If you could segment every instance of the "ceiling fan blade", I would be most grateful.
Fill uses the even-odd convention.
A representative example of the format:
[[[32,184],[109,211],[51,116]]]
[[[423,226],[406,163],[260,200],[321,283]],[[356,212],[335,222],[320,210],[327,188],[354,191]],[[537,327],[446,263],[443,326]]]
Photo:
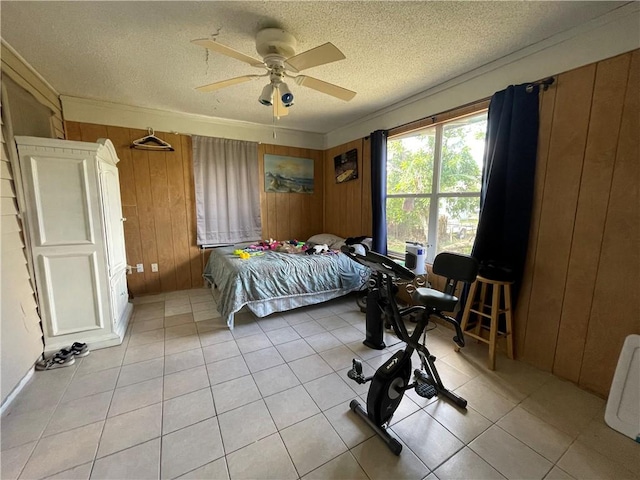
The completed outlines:
[[[298,72],[310,68],[341,60],[346,58],[344,54],[336,47],[331,43],[329,42],[322,45],[306,51],[292,57],[286,60],[286,64],[295,72]]]
[[[303,75],[300,75],[294,78],[298,85],[304,86],[335,97],[345,101],[349,101],[355,97],[356,92],[344,88],[315,78]]]
[[[246,76],[237,77],[225,80],[202,86],[196,87],[196,90],[203,92],[209,92],[224,88],[230,86],[246,82],[258,78],[266,76],[264,75],[244,75]]]
[[[249,64],[253,66],[260,67],[265,66],[263,61],[247,55],[210,39],[198,39],[192,41],[193,44],[204,47],[214,52],[222,54],[231,57]]]
[[[284,106],[281,100],[279,90],[277,87],[274,89],[273,108],[273,116],[277,118],[288,115],[288,108]]]

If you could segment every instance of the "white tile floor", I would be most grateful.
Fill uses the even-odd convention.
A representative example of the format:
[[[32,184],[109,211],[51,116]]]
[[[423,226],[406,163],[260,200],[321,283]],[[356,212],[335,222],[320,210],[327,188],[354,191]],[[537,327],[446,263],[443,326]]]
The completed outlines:
[[[218,316],[209,290],[199,289],[137,299],[132,323],[122,346],[95,351],[69,368],[37,373],[1,419],[1,478],[128,479],[163,478],[220,479],[466,479],[479,478],[542,479],[607,479],[640,478],[640,445],[608,428],[603,421],[605,401],[566,382],[500,355],[496,372],[485,370],[487,347],[474,344],[455,354],[450,331],[441,326],[429,333],[428,347],[438,358],[437,364],[444,383],[470,401],[466,413],[438,398],[427,400],[408,391],[390,427],[405,448],[397,458],[348,407],[350,400],[359,396],[365,404],[368,385],[358,385],[345,377],[354,356],[363,359],[366,374],[372,373],[399,345],[380,352],[363,347],[364,316],[356,309],[353,297],[256,320],[251,314],[238,314],[234,332],[229,331]],[[387,344],[398,341],[389,335]]]

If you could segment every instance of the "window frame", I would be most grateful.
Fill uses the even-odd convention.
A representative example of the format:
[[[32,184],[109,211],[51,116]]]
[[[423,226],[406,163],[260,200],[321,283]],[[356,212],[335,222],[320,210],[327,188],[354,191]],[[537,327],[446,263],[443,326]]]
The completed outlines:
[[[446,125],[456,121],[488,112],[488,102],[483,102],[454,111],[449,115],[442,115],[446,118],[439,119],[435,116],[423,121],[415,122],[421,125],[414,128],[400,127],[389,131],[387,142],[418,135],[422,132],[435,128],[435,137],[433,161],[433,175],[431,189],[431,193],[397,194],[386,193],[386,200],[393,198],[429,198],[429,211],[428,234],[435,239],[426,245],[426,262],[432,264],[437,253],[438,241],[438,219],[439,203],[442,198],[480,198],[481,192],[440,192],[440,181],[442,165],[442,152],[443,132]],[[404,259],[404,252],[388,251],[388,256]]]

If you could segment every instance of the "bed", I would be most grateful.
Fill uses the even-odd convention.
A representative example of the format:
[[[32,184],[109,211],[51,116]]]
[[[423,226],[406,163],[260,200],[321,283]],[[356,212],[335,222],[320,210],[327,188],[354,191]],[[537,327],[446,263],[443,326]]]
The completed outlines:
[[[205,279],[219,290],[218,309],[229,327],[233,330],[235,313],[245,306],[257,316],[262,317],[278,312],[323,302],[362,288],[369,278],[369,270],[353,261],[341,253],[329,253],[314,255],[269,251],[242,260],[234,251],[247,247],[249,243],[213,248],[204,272]]]

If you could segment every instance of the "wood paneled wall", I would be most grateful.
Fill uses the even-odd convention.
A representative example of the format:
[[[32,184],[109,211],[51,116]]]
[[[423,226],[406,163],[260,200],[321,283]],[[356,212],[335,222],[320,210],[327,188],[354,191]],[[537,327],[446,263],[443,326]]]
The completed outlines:
[[[195,196],[192,161],[191,138],[185,135],[156,132],[157,136],[167,141],[175,148],[175,152],[158,152],[130,149],[131,142],[146,135],[147,131],[66,121],[67,139],[93,142],[100,138],[108,138],[114,143],[120,160],[118,164],[123,210],[128,264],[134,266],[139,263],[144,264],[144,273],[134,271],[127,277],[130,292],[135,295],[172,291],[203,286],[203,268],[208,258],[208,251],[201,252],[196,243]],[[261,198],[262,238],[305,240],[312,235],[323,232],[324,170],[323,151],[261,144],[258,150],[260,178],[264,176],[264,153],[313,159],[315,167],[315,188],[313,194],[265,193],[264,184],[260,184]],[[151,272],[151,263],[158,263],[158,273]]]
[[[344,237],[367,235],[371,235],[372,230],[371,211],[371,179],[370,156],[370,142],[368,138],[355,140],[345,144],[328,149],[324,153],[325,174],[324,185],[325,198],[324,207],[325,220],[324,225],[324,231]],[[358,178],[344,183],[336,183],[334,171],[334,157],[353,149],[357,149]]]
[[[312,159],[314,163],[314,190],[313,194],[295,193],[266,193],[263,181],[260,186],[260,193],[262,228],[263,239],[272,238],[278,240],[284,240],[297,239],[304,242],[312,235],[323,232],[324,177],[323,152],[319,150],[306,149],[263,144],[259,144],[258,154],[260,178],[264,179],[264,155],[268,154]]]
[[[99,138],[108,138],[113,142],[120,160],[118,166],[123,209],[125,237],[128,264],[134,266],[139,263],[144,264],[144,273],[137,273],[135,269],[127,278],[130,292],[135,295],[179,290],[202,286],[203,257],[196,243],[195,202],[190,136],[157,132],[157,136],[167,141],[175,148],[175,152],[159,152],[130,149],[131,142],[146,135],[147,131],[134,129],[73,122],[67,122],[67,139],[94,142]],[[158,263],[158,272],[151,272],[151,263]]]
[[[555,84],[542,95],[538,159],[534,207],[528,259],[515,318],[517,356],[540,368],[577,383],[587,389],[604,396],[608,393],[622,345],[627,335],[640,332],[640,305],[638,291],[640,280],[640,204],[638,193],[640,167],[640,50],[557,75]]]

